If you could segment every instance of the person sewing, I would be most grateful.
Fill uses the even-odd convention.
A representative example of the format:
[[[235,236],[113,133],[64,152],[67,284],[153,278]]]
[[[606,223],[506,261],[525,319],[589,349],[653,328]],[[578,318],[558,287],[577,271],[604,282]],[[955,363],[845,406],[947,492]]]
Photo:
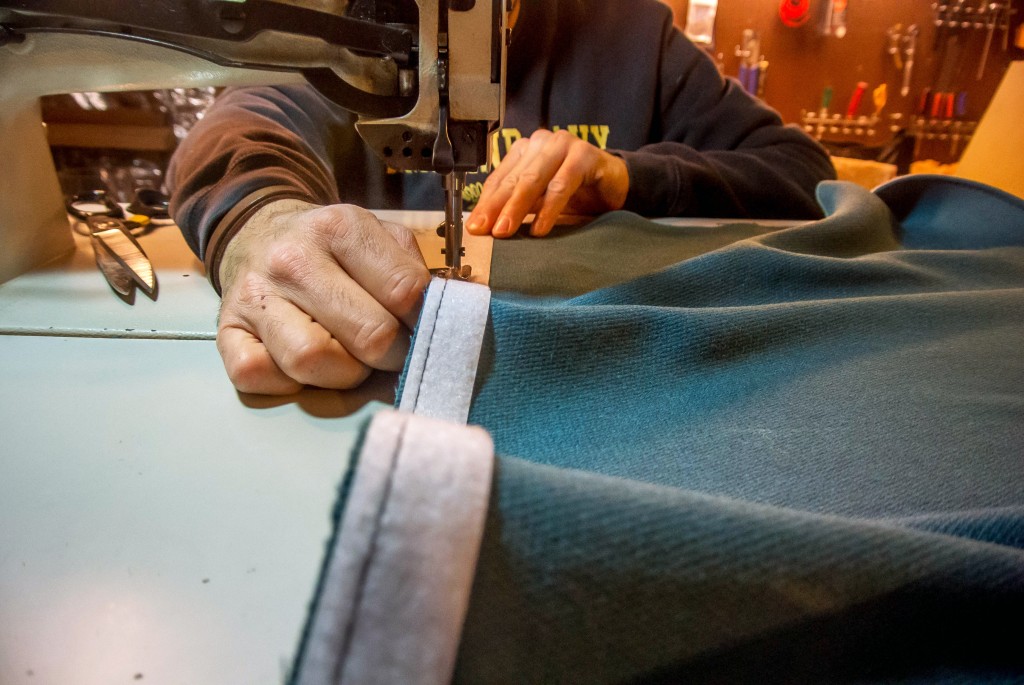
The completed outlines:
[[[332,105],[308,86],[228,89],[176,151],[169,172],[173,214],[191,248],[205,263],[222,299],[217,341],[229,378],[240,392],[287,394],[307,385],[341,389],[357,386],[375,369],[401,370],[429,275],[408,229],[379,220],[365,208],[440,209],[444,197],[437,175],[391,173],[355,133],[355,116]],[[595,215],[621,208],[648,216],[811,218],[821,215],[813,194],[818,182],[835,176],[827,153],[796,127],[784,126],[775,112],[720,75],[710,59],[673,27],[670,10],[655,0],[517,0],[513,4],[504,128],[497,135],[497,164],[491,175],[470,174],[466,195],[479,197],[465,224],[468,232],[506,238],[516,234],[527,213],[537,212],[529,233],[544,237],[562,213]]]

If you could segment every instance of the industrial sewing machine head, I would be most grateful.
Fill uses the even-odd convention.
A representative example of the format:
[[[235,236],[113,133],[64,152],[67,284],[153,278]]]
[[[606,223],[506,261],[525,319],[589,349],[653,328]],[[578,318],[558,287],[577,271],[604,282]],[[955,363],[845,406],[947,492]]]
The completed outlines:
[[[0,0],[0,137],[9,149],[6,167],[0,173],[0,241],[5,247],[0,262],[0,283],[71,248],[61,200],[36,105],[39,96],[81,90],[125,90],[187,85],[286,82],[302,77],[339,106],[359,114],[357,129],[368,145],[393,168],[403,171],[434,171],[442,174],[446,193],[444,233],[447,276],[462,277],[462,197],[465,174],[490,163],[488,137],[503,117],[508,0],[163,0],[155,3],[124,0],[84,3],[79,0]]]

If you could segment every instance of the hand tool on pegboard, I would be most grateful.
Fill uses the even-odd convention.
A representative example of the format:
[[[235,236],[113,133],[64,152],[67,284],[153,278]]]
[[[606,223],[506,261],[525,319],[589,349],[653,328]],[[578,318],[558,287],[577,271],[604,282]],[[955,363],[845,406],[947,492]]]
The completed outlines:
[[[763,98],[764,94],[767,71],[769,66],[769,63],[762,54],[758,64],[758,76],[755,93],[759,98]]]
[[[932,102],[931,93],[931,88],[926,86],[922,91],[914,110],[915,115],[913,157],[914,161],[919,160],[924,136],[923,132],[918,126],[921,119],[927,115]]]
[[[830,106],[834,91],[832,87],[824,87],[821,100],[820,110],[823,114],[827,114]]]
[[[891,57],[896,70],[901,71],[903,67],[901,42],[903,34],[903,29],[902,24],[897,23],[887,29],[888,46],[887,52]]]
[[[932,51],[936,52],[940,51],[952,20],[953,10],[955,3],[951,0],[944,4],[938,4],[932,6],[936,13],[934,22],[935,28],[933,39]],[[962,4],[962,0],[959,0]]]
[[[1004,10],[1005,16],[1005,20],[1001,28],[1003,33],[1002,44],[1002,50],[1004,53],[1008,51],[1009,45],[1009,40],[1013,16],[1017,11],[1013,6],[1013,0],[1006,0]]]
[[[939,5],[936,10],[934,41],[932,49],[936,56],[935,61],[935,69],[932,80],[934,84],[945,61],[951,45],[955,45],[959,42],[961,35],[966,27],[971,25],[970,18],[973,8],[967,6],[966,0],[950,0],[944,5]]]
[[[985,38],[978,69],[976,76],[976,80],[982,80],[986,66],[993,39],[994,34],[1000,19],[1004,11],[1008,9],[1008,4],[1001,2],[990,2],[986,4],[983,1],[983,9],[979,8],[979,12],[984,12],[985,24]],[[1008,35],[1009,27],[1009,14],[1007,11],[1006,22],[1006,26],[1004,35]],[[1004,47],[1007,41],[1004,40]]]
[[[932,99],[932,89],[926,86],[922,90],[915,108],[914,112],[916,116],[925,116],[930,110]]]
[[[950,138],[951,143],[950,150],[951,158],[956,161],[959,145],[962,138],[961,131],[966,113],[967,91],[962,91],[956,94],[954,109],[954,116],[957,120],[953,127],[953,132]]]
[[[912,24],[908,28],[906,33],[903,37],[904,47],[903,72],[902,84],[900,94],[904,97],[909,96],[912,73],[915,61],[915,55],[919,30],[916,24]]]
[[[864,93],[868,85],[867,82],[862,81],[858,82],[851,96],[846,112],[846,118],[851,119],[855,117]]]
[[[760,52],[760,39],[757,33],[751,29],[745,29],[742,33],[741,44],[736,46],[735,55],[740,58],[739,70],[737,78],[745,90],[752,95],[757,95],[759,82],[761,57]]]
[[[931,101],[926,104],[927,108],[925,114],[935,118],[952,118],[955,93],[958,89],[957,78],[962,61],[962,56],[965,45],[968,41],[965,25],[969,14],[965,0],[958,0],[947,5],[942,17],[942,23],[937,32],[942,34],[942,41],[939,45],[939,50],[931,85]]]
[[[876,119],[880,117],[881,113],[887,102],[887,83],[882,83],[872,91],[872,98],[874,106],[874,110],[873,115]]]
[[[843,38],[846,34],[848,28],[847,23],[848,0],[826,0],[826,10],[822,30],[823,35],[833,35],[837,38]]]

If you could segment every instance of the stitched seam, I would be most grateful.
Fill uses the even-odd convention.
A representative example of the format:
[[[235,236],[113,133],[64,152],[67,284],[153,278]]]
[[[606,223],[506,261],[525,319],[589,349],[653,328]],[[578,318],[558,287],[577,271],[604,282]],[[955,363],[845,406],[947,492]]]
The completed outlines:
[[[412,403],[412,412],[415,413],[419,406],[419,401],[422,387],[426,377],[430,358],[434,342],[437,336],[439,315],[443,304],[448,282],[446,278],[442,285],[442,292],[438,299],[438,304],[434,314],[434,324],[431,331],[430,338],[427,342],[427,350],[424,358],[424,362],[422,372],[419,381],[416,385],[416,393]]]
[[[383,521],[391,495],[400,454],[402,450],[409,422],[404,421],[398,436],[386,480],[379,508],[374,521],[374,526],[370,546],[363,564],[359,571],[359,578],[356,595],[353,601],[353,605],[347,621],[338,659],[335,663],[331,675],[331,682],[337,683],[342,670],[348,658],[357,624],[360,610],[365,592],[367,582],[377,549]]]

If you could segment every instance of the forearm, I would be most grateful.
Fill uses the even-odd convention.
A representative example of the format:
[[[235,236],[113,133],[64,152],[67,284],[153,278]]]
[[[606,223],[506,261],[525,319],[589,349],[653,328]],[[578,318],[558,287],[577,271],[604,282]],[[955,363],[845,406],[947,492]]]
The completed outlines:
[[[307,88],[272,88],[229,89],[190,133],[175,153],[168,171],[172,213],[192,250],[201,258],[207,257],[211,236],[230,234],[220,222],[242,201],[270,188],[278,189],[282,193],[271,193],[260,201],[267,202],[284,195],[322,204],[337,202],[337,191],[329,162],[331,126],[339,115],[329,109],[324,101]]]
[[[661,53],[659,114],[650,143],[634,151],[616,153],[626,161],[631,185],[625,208],[649,216],[701,216],[771,218],[797,218],[821,216],[813,193],[818,182],[835,178],[835,172],[826,151],[798,128],[784,125],[777,112],[742,90],[733,80],[723,79],[709,58],[674,29],[666,15]]]
[[[752,218],[813,218],[822,215],[813,193],[820,180],[834,178],[834,171],[826,154],[799,141],[791,143],[776,142],[766,147],[731,150],[699,151],[683,143],[667,142],[646,146],[639,151],[617,153],[625,160],[629,174],[629,191],[624,208],[647,216],[690,216]]]

